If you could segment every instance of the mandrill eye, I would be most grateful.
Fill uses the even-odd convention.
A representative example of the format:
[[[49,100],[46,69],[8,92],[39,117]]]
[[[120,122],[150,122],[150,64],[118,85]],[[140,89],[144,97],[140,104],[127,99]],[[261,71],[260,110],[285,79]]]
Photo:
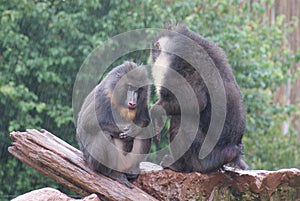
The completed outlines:
[[[161,47],[159,42],[157,41],[154,45],[157,50],[161,50]]]

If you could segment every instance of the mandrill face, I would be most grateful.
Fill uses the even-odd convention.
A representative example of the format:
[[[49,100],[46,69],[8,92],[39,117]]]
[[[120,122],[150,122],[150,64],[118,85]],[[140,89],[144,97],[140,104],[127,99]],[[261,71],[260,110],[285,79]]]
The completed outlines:
[[[195,74],[196,70],[184,59],[186,58],[190,59],[193,54],[194,53],[190,53],[190,46],[195,42],[183,35],[179,33],[172,31],[166,31],[153,41],[152,46],[151,52],[152,68],[152,75],[155,87],[159,96],[164,94],[169,97],[169,95],[163,87],[167,85],[181,88],[180,87],[187,83],[182,83],[182,80],[189,82],[189,77]],[[185,79],[179,80],[175,78],[173,78],[179,75]],[[179,74],[174,76],[174,73]]]

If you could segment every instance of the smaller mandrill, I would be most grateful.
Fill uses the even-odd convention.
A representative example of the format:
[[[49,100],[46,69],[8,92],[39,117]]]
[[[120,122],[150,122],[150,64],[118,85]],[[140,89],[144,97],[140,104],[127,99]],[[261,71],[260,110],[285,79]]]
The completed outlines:
[[[85,99],[78,117],[76,135],[81,150],[84,158],[90,168],[107,176],[131,188],[134,186],[127,179],[135,178],[139,172],[139,163],[147,158],[151,145],[151,138],[147,128],[150,122],[148,107],[149,90],[146,70],[132,62],[127,61],[121,65],[114,68],[93,90]]]

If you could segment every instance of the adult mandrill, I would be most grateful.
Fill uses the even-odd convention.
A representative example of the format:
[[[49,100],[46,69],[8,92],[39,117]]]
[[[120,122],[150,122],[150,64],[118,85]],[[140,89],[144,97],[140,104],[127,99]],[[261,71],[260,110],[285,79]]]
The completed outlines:
[[[133,186],[127,179],[136,177],[139,172],[139,163],[145,159],[150,150],[151,142],[150,136],[146,127],[150,124],[150,119],[148,109],[148,98],[149,96],[146,70],[132,62],[126,62],[121,65],[113,69],[93,90],[85,99],[78,117],[76,135],[79,145],[84,157],[90,168],[103,174],[131,188]]]
[[[218,46],[195,33],[189,30],[183,25],[178,25],[175,27],[169,26],[166,30],[159,34],[153,41],[151,50],[152,68],[152,73],[155,85],[158,93],[159,99],[151,109],[151,114],[155,130],[158,135],[163,126],[162,115],[166,114],[171,116],[170,127],[168,133],[171,155],[165,156],[161,164],[166,168],[182,172],[198,172],[205,173],[219,170],[226,164],[230,163],[242,169],[247,169],[247,165],[244,161],[243,156],[243,149],[242,138],[245,128],[245,112],[240,90],[237,84],[225,54]],[[210,127],[214,117],[220,116],[224,111],[224,121],[216,122]],[[224,100],[216,100],[216,94],[220,95],[223,86],[224,91]],[[193,92],[188,92],[183,87],[185,84],[193,89]],[[193,136],[191,129],[192,126],[196,127],[195,135]],[[198,110],[201,115],[195,117],[192,115]],[[220,77],[220,83],[217,82],[217,73]],[[181,125],[184,120],[189,123]],[[217,127],[223,125],[218,132]],[[221,107],[222,103],[224,104],[223,111]],[[194,93],[195,99],[191,98]],[[180,81],[181,77],[185,82]]]

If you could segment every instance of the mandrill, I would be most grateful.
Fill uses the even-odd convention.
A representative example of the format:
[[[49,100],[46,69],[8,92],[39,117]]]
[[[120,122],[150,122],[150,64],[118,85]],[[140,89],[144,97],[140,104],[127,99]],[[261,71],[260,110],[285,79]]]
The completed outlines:
[[[223,168],[223,165],[230,163],[242,169],[247,169],[247,165],[244,161],[243,156],[243,148],[242,139],[245,128],[245,111],[241,93],[225,54],[220,47],[196,33],[189,30],[183,25],[178,25],[175,27],[169,26],[166,30],[159,34],[154,40],[151,47],[152,73],[155,85],[159,98],[150,111],[155,130],[158,135],[164,124],[162,120],[163,115],[170,115],[170,127],[168,131],[168,135],[171,155],[166,155],[161,163],[164,168],[169,168],[175,171],[184,172],[198,172],[205,173],[219,170]],[[224,116],[224,125],[220,128],[220,132],[208,132],[212,119],[213,115],[218,116],[222,112],[227,113]],[[217,90],[221,90],[221,85],[224,90],[224,101],[217,104],[213,105],[212,98],[213,92],[220,94]],[[190,125],[186,124],[180,127],[183,120],[191,122],[196,129],[195,136],[191,138]],[[191,114],[198,109],[199,118],[194,120]],[[219,104],[224,102],[224,111],[217,112]],[[220,83],[216,83],[218,82],[213,70],[217,72],[221,79]],[[187,91],[183,87],[185,84],[192,89],[192,93]],[[208,151],[206,155],[202,157],[200,149]],[[213,125],[212,131],[218,130],[214,128],[219,126],[221,122]],[[218,86],[209,91],[208,85]],[[211,147],[210,151],[205,148]],[[191,99],[193,93],[195,98]],[[183,112],[185,112],[185,117],[183,118]],[[213,110],[216,105],[217,110]],[[180,80],[184,79],[185,83]]]
[[[148,105],[149,93],[146,70],[132,62],[124,62],[123,64],[114,68],[92,91],[86,98],[83,104],[78,117],[76,135],[83,155],[90,168],[107,176],[131,188],[134,186],[127,179],[135,178],[139,172],[139,163],[145,159],[150,150],[151,144],[151,138],[146,127],[150,124],[150,118],[148,110]]]

